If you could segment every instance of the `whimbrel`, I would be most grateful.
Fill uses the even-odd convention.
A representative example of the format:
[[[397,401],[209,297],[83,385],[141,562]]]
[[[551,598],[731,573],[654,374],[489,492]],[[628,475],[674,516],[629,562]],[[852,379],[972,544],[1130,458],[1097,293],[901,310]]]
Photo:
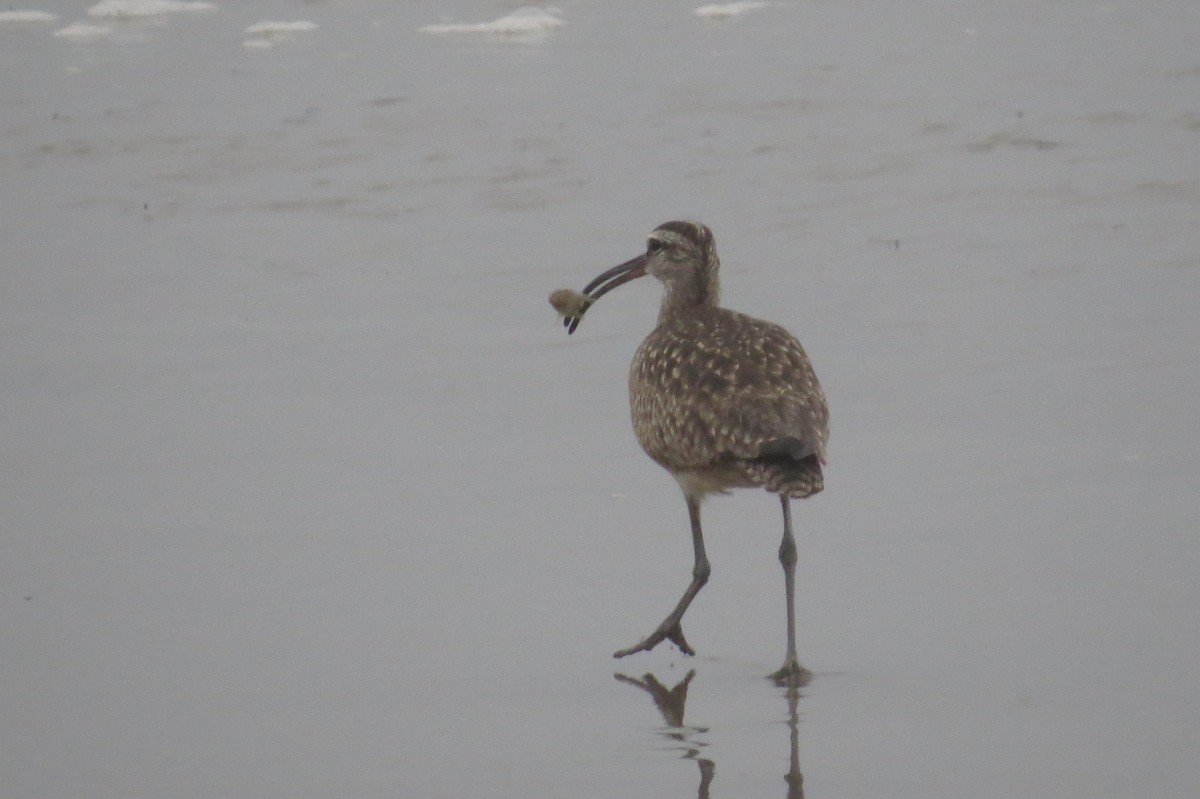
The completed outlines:
[[[780,496],[784,530],[778,555],[784,571],[787,608],[787,653],[782,667],[771,675],[779,684],[805,683],[811,675],[798,662],[795,639],[794,578],[797,553],[792,528],[790,500],[821,492],[828,430],[827,402],[801,343],[782,327],[719,306],[719,261],[710,229],[692,221],[672,221],[659,226],[649,235],[646,252],[597,276],[584,290],[584,301],[565,302],[561,294],[555,307],[567,307],[564,323],[573,333],[590,304],[618,286],[649,273],[663,283],[664,292],[657,325],[639,347],[630,366],[629,387],[633,429],[643,450],[676,479],[684,494],[690,520],[694,552],[692,580],[676,606],[650,635],[635,645],[613,653],[618,658],[649,649],[668,639],[686,654],[695,654],[681,630],[681,618],[710,575],[701,528],[701,500],[707,495],[747,487],[761,487]]]

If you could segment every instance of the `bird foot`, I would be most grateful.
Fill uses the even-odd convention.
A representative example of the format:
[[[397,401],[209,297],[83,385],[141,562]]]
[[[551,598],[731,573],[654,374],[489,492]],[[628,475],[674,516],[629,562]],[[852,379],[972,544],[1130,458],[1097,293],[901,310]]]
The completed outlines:
[[[668,640],[675,644],[683,654],[691,656],[696,653],[686,641],[681,628],[680,621],[667,619],[650,635],[634,646],[614,652],[613,658],[621,658],[638,652],[651,650],[664,640]]]
[[[768,677],[781,687],[797,688],[805,686],[811,681],[813,674],[799,663],[794,653],[790,653],[785,660],[783,666]]]

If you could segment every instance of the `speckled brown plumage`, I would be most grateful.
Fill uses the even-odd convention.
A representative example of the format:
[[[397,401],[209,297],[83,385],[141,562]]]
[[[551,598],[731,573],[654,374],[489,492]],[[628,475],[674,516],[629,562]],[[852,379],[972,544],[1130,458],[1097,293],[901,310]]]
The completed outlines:
[[[649,456],[683,482],[696,483],[704,492],[757,486],[798,499],[821,491],[828,430],[828,413],[825,399],[809,360],[799,342],[780,326],[718,307],[702,306],[669,312],[639,347],[631,365],[629,383],[633,427],[640,444]]]
[[[822,490],[829,417],[826,400],[803,347],[784,327],[719,307],[719,261],[711,231],[699,222],[677,221],[658,226],[649,236],[646,252],[598,276],[583,290],[589,302],[563,322],[574,333],[588,305],[621,284],[650,273],[663,284],[664,292],[657,325],[638,348],[628,374],[634,433],[645,452],[674,476],[684,492],[692,528],[695,559],[692,582],[676,606],[652,634],[634,646],[614,653],[618,657],[651,649],[664,640],[674,641],[684,653],[693,654],[680,629],[682,616],[710,574],[700,523],[700,503],[705,495],[745,487],[761,487],[780,495],[785,530],[779,554],[784,569],[788,616],[788,650],[783,667],[772,675],[779,683],[802,684],[809,676],[796,657],[794,622],[794,578],[796,551],[791,525],[790,499],[807,497]]]

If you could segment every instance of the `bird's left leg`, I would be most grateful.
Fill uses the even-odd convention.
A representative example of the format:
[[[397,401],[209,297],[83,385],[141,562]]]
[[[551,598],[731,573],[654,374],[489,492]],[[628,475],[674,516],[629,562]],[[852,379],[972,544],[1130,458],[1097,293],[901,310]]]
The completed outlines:
[[[708,580],[711,569],[705,550],[700,521],[700,497],[688,494],[686,498],[692,532],[694,555],[693,579],[676,606],[653,633],[634,646],[614,652],[614,658],[620,658],[641,651],[649,651],[664,640],[671,640],[684,654],[695,655],[694,651],[688,644],[681,630],[681,619],[695,596]]]

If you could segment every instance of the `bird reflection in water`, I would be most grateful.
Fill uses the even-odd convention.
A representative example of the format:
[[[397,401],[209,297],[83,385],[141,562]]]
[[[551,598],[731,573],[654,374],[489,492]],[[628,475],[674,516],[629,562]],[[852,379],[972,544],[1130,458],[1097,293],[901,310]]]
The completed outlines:
[[[620,682],[635,686],[649,694],[667,726],[661,734],[676,744],[684,752],[683,757],[697,761],[700,775],[697,799],[709,799],[711,785],[715,772],[715,764],[711,759],[700,757],[702,748],[708,746],[706,742],[698,740],[698,736],[708,733],[710,728],[684,724],[684,715],[689,686],[695,676],[695,670],[691,670],[673,688],[669,688],[649,672],[639,679],[618,673],[613,676]],[[803,778],[799,763],[798,703],[802,694],[798,686],[784,686],[784,695],[787,700],[790,753],[789,770],[783,777],[787,787],[786,799],[804,799]]]

